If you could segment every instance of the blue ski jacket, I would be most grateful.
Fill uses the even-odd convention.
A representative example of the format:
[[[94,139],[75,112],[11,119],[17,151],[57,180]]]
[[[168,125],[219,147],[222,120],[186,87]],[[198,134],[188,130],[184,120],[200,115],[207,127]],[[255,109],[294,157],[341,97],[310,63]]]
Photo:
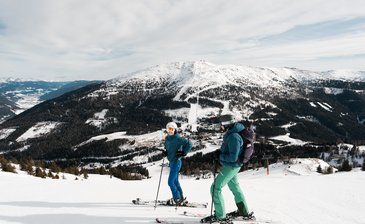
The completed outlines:
[[[238,162],[238,158],[242,147],[244,142],[242,138],[239,133],[240,132],[245,129],[244,125],[240,123],[235,123],[233,127],[226,132],[223,137],[223,142],[221,148],[220,147],[221,152],[219,157],[220,163],[224,166],[240,167],[242,164]]]
[[[192,142],[189,140],[180,136],[178,133],[173,134],[175,135],[169,135],[166,137],[164,145],[167,153],[167,157],[170,162],[172,162],[178,160],[178,159],[176,156],[176,152],[178,151],[182,151],[185,156],[191,149],[192,147]]]

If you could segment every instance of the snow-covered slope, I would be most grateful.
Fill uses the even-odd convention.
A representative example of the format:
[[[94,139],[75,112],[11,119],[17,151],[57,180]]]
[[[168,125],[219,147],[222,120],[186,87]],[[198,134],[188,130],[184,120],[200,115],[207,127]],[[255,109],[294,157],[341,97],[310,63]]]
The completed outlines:
[[[118,77],[108,82],[106,86],[113,87],[121,86],[125,81],[130,80],[138,81],[146,84],[153,82],[162,84],[167,81],[171,83],[177,83],[177,85],[182,91],[191,88],[195,88],[201,90],[218,86],[231,85],[240,85],[244,84],[248,86],[267,88],[285,88],[289,82],[299,81],[330,80],[365,81],[365,72],[348,70],[320,72],[309,71],[292,68],[269,68],[234,65],[218,65],[204,61],[193,61],[191,62],[178,62],[154,66],[146,69]],[[148,91],[148,86],[144,89]]]
[[[365,72],[352,70],[340,70],[321,72],[317,72],[297,69],[295,68],[281,68],[257,67],[238,65],[233,65],[225,64],[221,65],[215,64],[205,61],[193,61],[189,62],[178,62],[158,65],[142,70],[115,78],[108,83],[113,84],[133,78],[140,79],[149,80],[153,79],[157,82],[162,82],[163,80],[170,79],[176,81],[181,85],[204,86],[209,83],[213,83],[222,85],[235,83],[234,80],[244,79],[253,84],[261,86],[274,86],[281,82],[294,80],[292,79],[300,80],[341,79],[351,81],[365,81]],[[194,82],[194,79],[199,82]]]
[[[21,113],[30,108],[44,101],[61,95],[65,93],[82,87],[88,84],[93,83],[92,81],[81,81],[59,82],[35,80],[26,80],[10,78],[0,78],[0,123],[16,115]]]
[[[0,187],[2,191],[0,199],[0,224],[46,224],[50,223],[59,224],[78,224],[82,223],[93,224],[153,223],[156,217],[178,220],[183,223],[189,221],[199,219],[182,216],[183,211],[189,211],[201,214],[210,214],[210,200],[209,189],[213,179],[196,179],[183,176],[180,178],[185,194],[190,201],[203,202],[209,202],[208,208],[181,208],[167,207],[139,206],[130,204],[132,200],[138,197],[152,200],[156,197],[160,168],[157,163],[149,168],[152,178],[140,181],[122,181],[108,176],[90,175],[88,179],[75,180],[75,176],[66,175],[66,179],[55,180],[38,178],[22,174],[7,173],[0,171]],[[363,213],[365,193],[363,186],[365,179],[365,172],[357,171],[323,175],[307,170],[308,167],[316,166],[317,162],[308,160],[298,161],[295,165],[296,174],[284,171],[291,165],[274,164],[270,166],[270,172],[268,176],[265,169],[239,173],[239,181],[247,200],[250,210],[254,211],[257,218],[263,220],[270,220],[274,223],[287,224],[316,224],[320,223],[337,224],[349,223],[354,224],[363,224],[365,219],[365,213]],[[164,168],[159,196],[159,199],[166,199],[171,197],[167,182],[169,168]],[[223,191],[227,210],[230,211],[235,209],[234,199],[226,186]]]

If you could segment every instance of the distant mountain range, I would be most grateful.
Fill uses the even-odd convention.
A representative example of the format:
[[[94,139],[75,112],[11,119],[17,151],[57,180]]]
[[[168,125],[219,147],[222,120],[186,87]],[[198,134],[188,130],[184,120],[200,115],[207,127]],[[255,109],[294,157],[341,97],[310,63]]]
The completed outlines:
[[[4,122],[5,120],[10,118],[26,110],[43,101],[51,99],[59,96],[65,93],[99,81],[82,81],[84,80],[77,81],[61,82],[39,81],[33,81],[17,79],[4,78],[0,80],[0,122]]]
[[[74,90],[63,95],[43,102],[6,121],[0,125],[0,152],[16,158],[29,157],[46,160],[61,160],[65,159],[84,163],[103,161],[112,165],[141,163],[159,158],[160,154],[156,149],[161,148],[164,137],[163,129],[168,121],[172,120],[178,123],[184,135],[190,138],[194,144],[194,151],[203,152],[208,147],[218,148],[222,134],[214,130],[215,119],[218,115],[230,113],[247,125],[253,124],[257,126],[258,144],[270,145],[270,149],[286,153],[286,147],[312,145],[315,154],[316,146],[334,145],[339,142],[351,142],[355,144],[365,144],[365,128],[364,124],[365,106],[365,72],[357,71],[339,71],[315,72],[289,68],[265,68],[231,65],[216,65],[203,61],[179,62],[155,66],[135,73],[127,74],[105,82],[93,84]]]

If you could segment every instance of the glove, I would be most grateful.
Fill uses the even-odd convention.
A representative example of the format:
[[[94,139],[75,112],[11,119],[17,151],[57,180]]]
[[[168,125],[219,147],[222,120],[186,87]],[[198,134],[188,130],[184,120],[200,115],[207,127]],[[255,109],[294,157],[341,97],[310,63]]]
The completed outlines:
[[[215,159],[219,159],[221,152],[221,151],[222,150],[218,149],[214,151],[214,155]]]
[[[176,153],[176,157],[179,159],[187,155],[182,151],[177,151]]]

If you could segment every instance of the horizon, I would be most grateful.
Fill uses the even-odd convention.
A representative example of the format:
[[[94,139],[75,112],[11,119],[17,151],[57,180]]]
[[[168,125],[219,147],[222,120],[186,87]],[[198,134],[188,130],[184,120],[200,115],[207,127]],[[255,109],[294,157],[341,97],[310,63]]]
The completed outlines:
[[[328,2],[323,0],[319,1],[294,2],[283,0],[270,4],[264,1],[254,2],[249,0],[230,2],[219,0],[213,2],[206,0],[197,2],[192,0],[174,1],[115,1],[101,2],[73,1],[51,2],[42,0],[18,3],[10,1],[0,3],[0,39],[2,43],[0,50],[0,78],[5,78],[66,81],[79,80],[106,80],[157,65],[180,61],[194,61],[203,60],[218,64],[227,64],[248,66],[281,68],[286,67],[312,71],[349,70],[365,71],[365,2],[358,0],[349,3],[338,0]]]
[[[264,67],[244,65],[226,64],[214,64],[208,61],[202,60],[197,60],[195,61],[189,61],[171,62],[162,64],[158,64],[143,68],[139,69],[140,70],[133,71],[112,77],[107,79],[70,79],[66,80],[46,79],[29,78],[7,77],[0,77],[0,83],[13,82],[63,82],[86,81],[99,81],[103,82],[115,79],[127,79],[132,77],[136,74],[143,72],[147,70],[158,68],[160,66],[166,66],[178,63],[203,63],[210,64],[214,66],[229,66],[246,67],[250,68],[271,69],[282,69],[299,70],[304,72],[323,73],[333,73],[333,79],[339,78],[334,75],[336,73],[344,73],[344,76],[347,72],[348,74],[355,73],[363,73],[365,74],[365,70],[343,69],[330,70],[320,71],[308,70],[292,67]]]

